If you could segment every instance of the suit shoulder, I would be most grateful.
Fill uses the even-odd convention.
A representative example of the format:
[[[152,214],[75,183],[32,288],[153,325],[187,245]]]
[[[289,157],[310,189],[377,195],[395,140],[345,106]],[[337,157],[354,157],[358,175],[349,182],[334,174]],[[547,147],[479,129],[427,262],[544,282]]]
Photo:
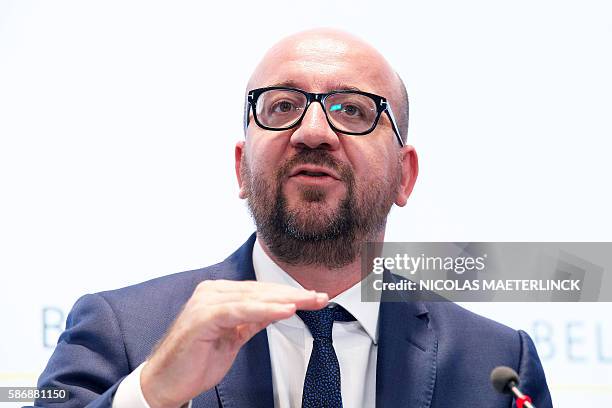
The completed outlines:
[[[451,302],[433,302],[427,305],[430,315],[430,325],[437,333],[440,356],[446,356],[449,362],[462,363],[474,368],[478,367],[478,372],[489,374],[493,368],[499,365],[505,365],[513,368],[518,371],[523,347],[520,332],[512,328],[468,310],[461,306]],[[488,379],[482,378],[479,382],[486,384]]]

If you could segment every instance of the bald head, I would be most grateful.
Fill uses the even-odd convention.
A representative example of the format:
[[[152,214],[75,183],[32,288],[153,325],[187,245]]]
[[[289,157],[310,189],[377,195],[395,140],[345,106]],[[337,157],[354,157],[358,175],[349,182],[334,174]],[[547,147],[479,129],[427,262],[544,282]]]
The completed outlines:
[[[408,122],[408,99],[406,89],[401,79],[382,55],[373,47],[361,39],[349,33],[333,29],[315,29],[297,33],[283,39],[271,47],[257,66],[248,83],[247,90],[276,85],[291,85],[312,92],[328,92],[332,90],[347,88],[357,88],[363,91],[381,95],[388,99],[397,117],[398,125],[403,140],[406,141]]]

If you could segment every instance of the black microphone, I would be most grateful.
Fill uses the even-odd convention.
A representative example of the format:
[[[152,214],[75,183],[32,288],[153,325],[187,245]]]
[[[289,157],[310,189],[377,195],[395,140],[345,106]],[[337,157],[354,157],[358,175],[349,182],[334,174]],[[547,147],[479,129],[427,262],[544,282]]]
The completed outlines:
[[[531,402],[531,398],[527,395],[523,394],[518,388],[519,380],[519,376],[512,368],[505,366],[499,366],[492,370],[490,378],[493,386],[497,391],[503,394],[514,394],[517,401],[517,408],[536,408]]]

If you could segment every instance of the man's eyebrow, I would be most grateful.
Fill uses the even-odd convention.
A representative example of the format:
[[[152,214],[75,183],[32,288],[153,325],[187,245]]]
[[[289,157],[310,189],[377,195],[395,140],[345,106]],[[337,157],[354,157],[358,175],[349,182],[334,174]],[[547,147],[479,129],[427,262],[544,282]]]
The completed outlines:
[[[363,92],[360,88],[342,83],[339,82],[334,84],[329,90],[329,92],[334,91],[356,91]],[[268,85],[267,87],[288,87],[292,88],[303,89],[296,81],[291,80],[287,80]]]

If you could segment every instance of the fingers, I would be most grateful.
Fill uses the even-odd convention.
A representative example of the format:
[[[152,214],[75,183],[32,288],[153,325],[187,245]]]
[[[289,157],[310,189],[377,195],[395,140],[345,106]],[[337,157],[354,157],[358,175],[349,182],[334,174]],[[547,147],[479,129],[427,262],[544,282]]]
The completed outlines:
[[[290,304],[296,305],[297,309],[304,310],[316,310],[325,306],[329,300],[327,294],[303,290],[296,290],[294,291],[270,292],[271,291],[225,292],[215,292],[204,295],[202,301],[207,304],[215,304],[241,302],[260,302],[267,303]]]
[[[296,310],[317,310],[322,308],[328,303],[329,299],[327,294],[279,284],[251,281],[236,281],[218,280],[216,281],[205,281],[199,284],[190,302],[193,302],[192,315],[199,321],[202,328],[206,328],[201,334],[208,339],[213,338],[228,330],[233,330],[239,328],[240,338],[249,333],[249,337],[264,328],[272,322],[288,318],[294,314]]]
[[[269,321],[280,320],[285,319],[293,315],[297,309],[295,304],[268,303],[264,302],[230,302],[216,307],[212,313],[213,317],[218,326],[224,328],[233,328],[240,325],[247,324],[257,324]]]
[[[267,291],[280,293],[310,292],[305,289],[297,288],[283,284],[265,282],[251,281],[212,280],[201,281],[196,290],[212,291],[228,293],[241,292],[263,292]]]
[[[245,301],[243,302],[294,303],[298,309],[309,310],[314,310],[322,308],[328,302],[328,297],[326,293],[311,291],[282,284],[248,281],[209,280],[201,282],[198,286],[194,294],[199,300],[205,304],[214,304]]]

